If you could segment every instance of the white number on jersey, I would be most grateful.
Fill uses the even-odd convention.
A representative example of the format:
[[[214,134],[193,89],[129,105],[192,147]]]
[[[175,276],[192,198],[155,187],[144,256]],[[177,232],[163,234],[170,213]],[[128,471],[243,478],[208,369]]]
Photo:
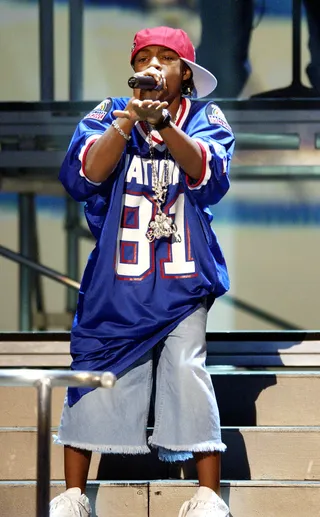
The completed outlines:
[[[123,203],[122,218],[118,233],[118,237],[116,261],[116,274],[126,280],[141,280],[154,271],[154,243],[150,243],[146,237],[148,226],[154,214],[155,204],[145,196],[126,193],[123,197]],[[174,216],[175,221],[180,239],[171,243],[168,239],[168,254],[167,259],[161,260],[161,276],[164,278],[174,278],[195,276],[195,263],[191,256],[191,248],[189,226],[185,223],[184,210],[184,194],[180,193],[178,197],[169,210],[169,214]]]

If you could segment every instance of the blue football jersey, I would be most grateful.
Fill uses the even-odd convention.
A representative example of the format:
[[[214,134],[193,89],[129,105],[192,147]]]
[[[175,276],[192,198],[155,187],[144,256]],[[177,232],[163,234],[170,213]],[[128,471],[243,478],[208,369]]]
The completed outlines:
[[[183,98],[176,119],[176,125],[199,144],[202,155],[202,176],[197,182],[189,178],[169,154],[159,133],[152,130],[153,158],[160,178],[163,173],[163,167],[167,167],[169,184],[163,212],[173,219],[177,229],[178,238],[162,238],[151,243],[146,236],[150,221],[154,219],[156,207],[152,185],[152,170],[148,138],[149,126],[144,122],[137,122],[117,166],[109,178],[101,183],[93,183],[85,176],[85,161],[88,150],[114,121],[113,110],[124,110],[129,98],[108,98],[85,116],[76,129],[60,171],[60,179],[69,194],[76,200],[85,202],[85,215],[90,229],[96,240],[96,245],[89,258],[82,280],[71,336],[72,369],[82,370],[111,371],[116,375],[122,372],[172,331],[181,321],[198,308],[204,297],[210,301],[225,293],[229,286],[227,267],[220,247],[211,225],[212,215],[208,207],[217,203],[229,189],[228,174],[234,146],[234,135],[218,105]],[[88,389],[69,388],[69,404],[73,405]]]

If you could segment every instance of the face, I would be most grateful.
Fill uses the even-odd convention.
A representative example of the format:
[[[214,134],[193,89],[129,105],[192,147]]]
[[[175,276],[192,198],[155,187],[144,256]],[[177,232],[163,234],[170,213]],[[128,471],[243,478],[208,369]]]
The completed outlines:
[[[143,72],[149,68],[153,67],[160,71],[165,78],[166,79],[167,89],[159,91],[153,90],[140,90],[140,99],[165,100],[169,102],[169,104],[175,99],[181,97],[181,82],[191,77],[191,71],[180,59],[177,53],[165,47],[153,45],[152,46],[148,46],[140,50],[135,57],[134,62],[134,70],[136,73]]]

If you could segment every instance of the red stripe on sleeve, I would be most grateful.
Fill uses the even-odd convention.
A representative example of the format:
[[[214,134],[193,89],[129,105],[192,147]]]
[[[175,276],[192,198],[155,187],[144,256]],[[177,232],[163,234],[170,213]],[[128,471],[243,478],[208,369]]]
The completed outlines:
[[[86,177],[85,168],[86,158],[89,151],[92,146],[98,139],[94,140],[92,140],[87,146],[84,152],[82,159],[82,171],[85,177]]]

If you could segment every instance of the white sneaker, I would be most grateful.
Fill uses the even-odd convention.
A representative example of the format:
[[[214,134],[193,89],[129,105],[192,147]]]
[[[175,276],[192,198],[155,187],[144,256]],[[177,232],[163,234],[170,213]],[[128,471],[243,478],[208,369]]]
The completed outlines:
[[[194,497],[190,501],[186,501],[182,506],[179,513],[179,517],[229,517],[229,509],[225,502],[213,491],[206,487],[200,487]]]
[[[92,512],[89,500],[85,494],[81,494],[80,488],[71,488],[61,494],[53,499],[50,503],[50,517],[90,517]]]

